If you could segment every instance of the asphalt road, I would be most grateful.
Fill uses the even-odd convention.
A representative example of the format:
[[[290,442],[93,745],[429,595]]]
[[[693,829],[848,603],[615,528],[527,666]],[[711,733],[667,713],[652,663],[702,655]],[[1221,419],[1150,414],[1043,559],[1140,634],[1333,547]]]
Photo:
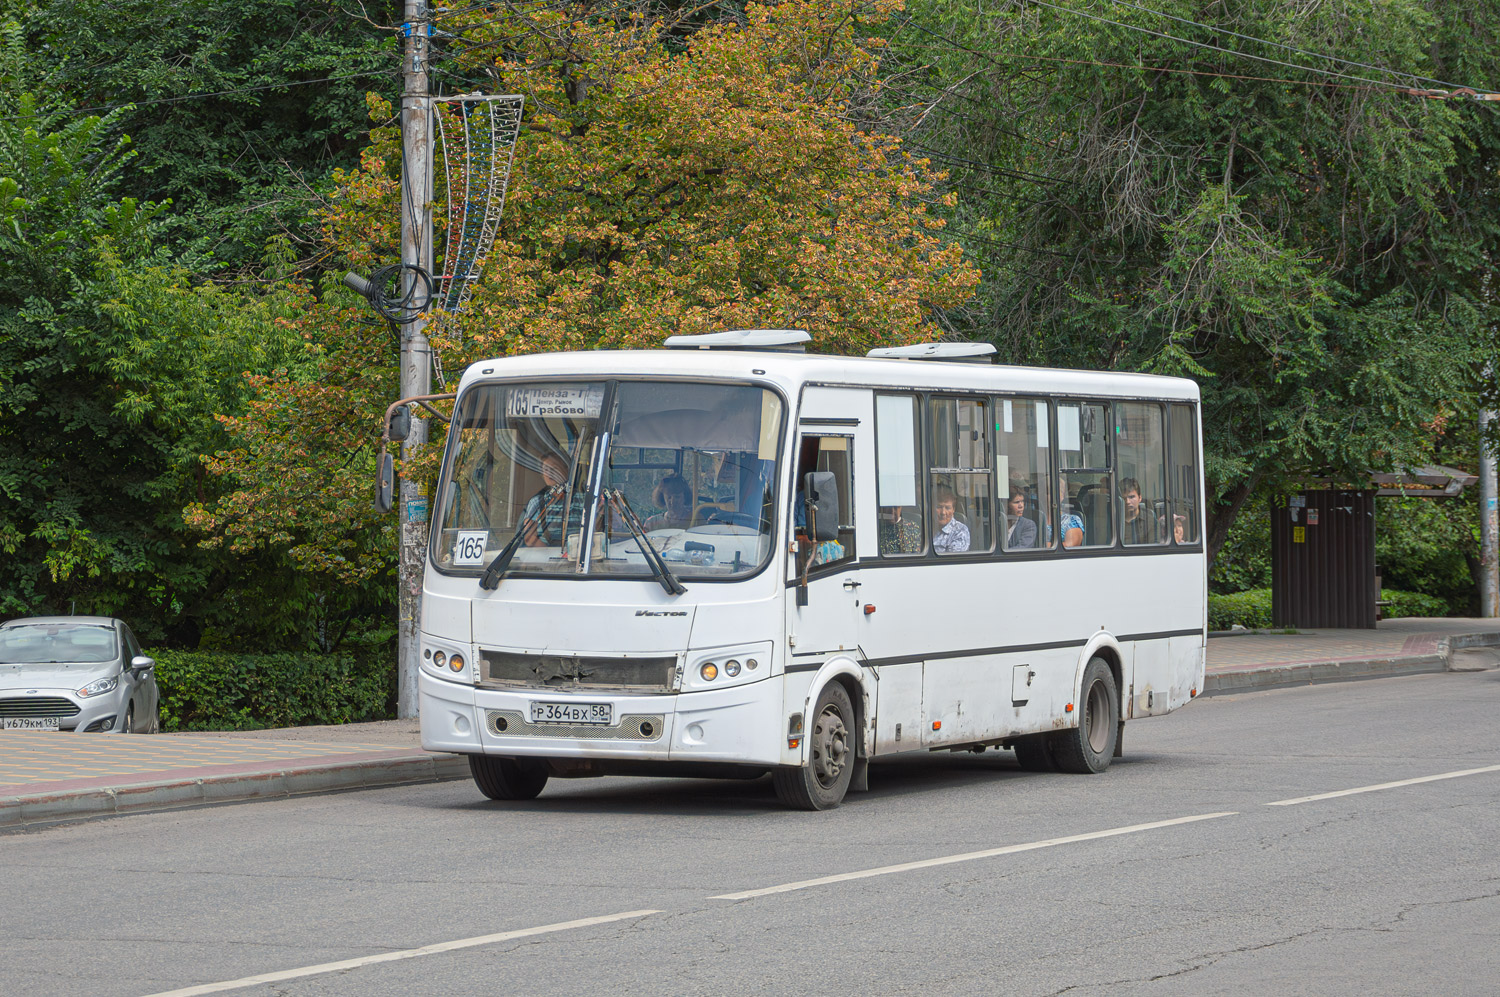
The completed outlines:
[[[674,993],[678,994],[1496,994],[1500,985],[1500,672],[1420,676],[1203,699],[1172,716],[1130,724],[1124,757],[1101,777],[1021,773],[1009,752],[908,757],[872,768],[871,790],[822,815],[780,810],[768,784],[628,779],[553,782],[535,803],[489,804],[466,782],[127,816],[0,837],[0,992],[33,995],[148,995],[285,971],[289,977],[222,992],[257,995]],[[1487,771],[1302,802],[1303,797],[1492,767]],[[335,971],[308,973],[309,967],[348,961]]]

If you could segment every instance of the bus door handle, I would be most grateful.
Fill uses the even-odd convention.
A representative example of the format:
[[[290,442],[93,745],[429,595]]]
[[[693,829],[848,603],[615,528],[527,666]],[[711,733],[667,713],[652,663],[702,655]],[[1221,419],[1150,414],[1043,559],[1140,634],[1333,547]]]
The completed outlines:
[[[850,578],[843,579],[843,588],[847,591],[852,591],[860,587],[861,583],[860,581]]]

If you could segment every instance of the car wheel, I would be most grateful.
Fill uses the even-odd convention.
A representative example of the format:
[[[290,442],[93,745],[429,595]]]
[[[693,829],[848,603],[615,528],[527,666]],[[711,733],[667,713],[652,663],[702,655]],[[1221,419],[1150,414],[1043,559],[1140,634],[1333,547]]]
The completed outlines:
[[[128,704],[123,725],[120,730],[121,733],[135,733],[135,705],[133,699]]]

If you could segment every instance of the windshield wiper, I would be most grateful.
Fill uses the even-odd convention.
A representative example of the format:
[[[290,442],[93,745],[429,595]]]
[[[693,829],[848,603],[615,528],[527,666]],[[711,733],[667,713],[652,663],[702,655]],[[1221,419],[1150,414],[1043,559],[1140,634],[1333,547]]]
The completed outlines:
[[[688,590],[667,566],[660,554],[647,538],[638,517],[621,489],[606,490],[605,494],[626,525],[638,545],[643,557],[666,592],[671,595],[682,595]]]
[[[485,590],[492,590],[496,589],[502,576],[530,529],[545,521],[545,517],[564,490],[564,486],[560,484],[551,487],[547,497],[531,515],[522,520],[512,538],[507,544],[486,567],[479,580],[480,587]]]

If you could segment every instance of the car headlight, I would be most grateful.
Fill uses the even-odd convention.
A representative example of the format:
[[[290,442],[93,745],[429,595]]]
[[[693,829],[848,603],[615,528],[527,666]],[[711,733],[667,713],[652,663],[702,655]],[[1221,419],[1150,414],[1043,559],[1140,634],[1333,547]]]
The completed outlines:
[[[77,690],[76,694],[82,698],[86,698],[110,692],[118,687],[119,676],[114,676],[97,680]]]

